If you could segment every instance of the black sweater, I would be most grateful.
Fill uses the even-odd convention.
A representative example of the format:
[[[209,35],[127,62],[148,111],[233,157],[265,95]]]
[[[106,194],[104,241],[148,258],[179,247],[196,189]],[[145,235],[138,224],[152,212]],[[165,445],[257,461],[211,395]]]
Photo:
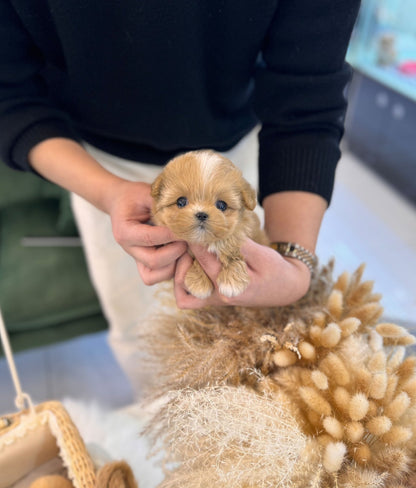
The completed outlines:
[[[198,148],[229,149],[257,124],[261,122],[259,168],[261,197],[281,190],[303,190],[317,193],[330,201],[346,105],[344,91],[350,72],[344,58],[360,0],[122,0],[0,0],[0,158],[15,169],[30,170],[27,158],[29,150],[40,141],[55,136],[82,139],[115,155],[138,161],[162,164],[179,152]]]

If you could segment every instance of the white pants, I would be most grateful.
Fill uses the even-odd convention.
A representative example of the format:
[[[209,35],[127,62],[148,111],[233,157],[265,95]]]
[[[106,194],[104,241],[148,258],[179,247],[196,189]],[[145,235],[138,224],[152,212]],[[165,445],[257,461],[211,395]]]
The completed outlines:
[[[144,285],[138,273],[134,260],[115,241],[112,232],[110,217],[79,196],[72,194],[72,206],[82,240],[91,278],[110,328],[109,342],[119,363],[129,379],[135,392],[139,396],[146,379],[140,360],[140,351],[137,341],[138,334],[146,327],[146,320],[159,305],[153,296],[156,288]],[[152,183],[161,170],[160,166],[133,162],[111,155],[87,144],[86,150],[107,170],[127,180]],[[232,149],[223,154],[242,170],[245,178],[257,189],[257,170],[258,152],[257,129],[251,132]]]

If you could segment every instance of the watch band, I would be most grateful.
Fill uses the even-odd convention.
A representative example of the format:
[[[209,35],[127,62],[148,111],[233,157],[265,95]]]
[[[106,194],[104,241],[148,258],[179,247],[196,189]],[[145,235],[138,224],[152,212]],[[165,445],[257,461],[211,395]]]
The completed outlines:
[[[316,256],[305,248],[300,245],[296,243],[288,242],[272,242],[269,246],[283,256],[297,259],[304,263],[309,269],[311,273],[313,272],[316,267],[318,261]]]

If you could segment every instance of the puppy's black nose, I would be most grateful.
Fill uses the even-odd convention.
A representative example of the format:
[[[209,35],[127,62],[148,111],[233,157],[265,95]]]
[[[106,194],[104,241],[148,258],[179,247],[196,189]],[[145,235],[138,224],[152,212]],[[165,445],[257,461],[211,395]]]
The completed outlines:
[[[209,217],[207,213],[203,212],[199,212],[195,214],[195,215],[198,220],[202,222],[206,221],[208,218]]]

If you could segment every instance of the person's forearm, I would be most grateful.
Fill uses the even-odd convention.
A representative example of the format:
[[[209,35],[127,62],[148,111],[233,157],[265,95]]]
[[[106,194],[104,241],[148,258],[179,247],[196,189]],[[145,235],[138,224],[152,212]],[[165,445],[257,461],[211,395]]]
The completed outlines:
[[[70,139],[58,138],[54,138],[45,140],[33,147],[29,154],[29,161],[31,165],[40,175],[64,188],[81,196],[98,208],[108,213],[113,192],[124,180],[107,171],[93,158],[89,155],[81,145]]]
[[[273,242],[283,241],[284,242],[295,242],[299,244],[312,252],[316,251],[315,250],[321,223],[328,203],[320,196],[312,193],[304,192],[287,191],[279,193],[272,194],[266,197],[263,202],[263,206],[265,213],[265,229],[269,239]]]

